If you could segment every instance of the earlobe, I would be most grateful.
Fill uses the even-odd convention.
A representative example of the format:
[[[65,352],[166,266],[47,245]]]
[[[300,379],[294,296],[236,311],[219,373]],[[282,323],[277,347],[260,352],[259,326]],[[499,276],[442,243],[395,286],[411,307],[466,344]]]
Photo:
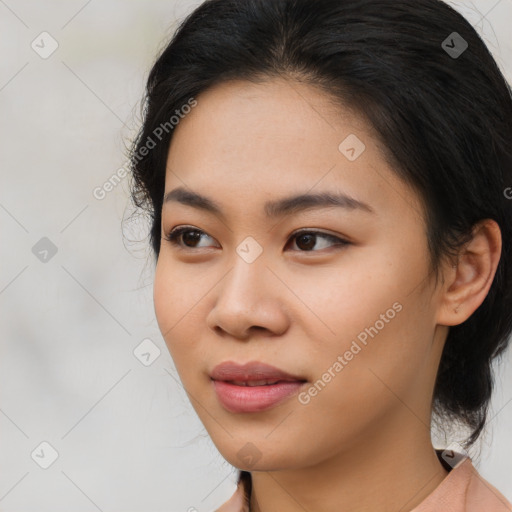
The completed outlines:
[[[497,223],[491,219],[485,219],[474,226],[472,239],[464,245],[459,254],[457,264],[449,266],[445,273],[446,277],[438,312],[437,324],[452,326],[464,323],[482,303],[487,295],[493,281],[500,258],[502,245],[501,232]]]

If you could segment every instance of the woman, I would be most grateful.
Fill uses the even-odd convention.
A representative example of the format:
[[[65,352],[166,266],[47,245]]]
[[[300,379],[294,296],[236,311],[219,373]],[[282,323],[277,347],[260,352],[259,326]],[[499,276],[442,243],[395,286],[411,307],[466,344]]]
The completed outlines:
[[[465,453],[483,431],[492,388],[491,361],[505,351],[512,328],[512,202],[507,191],[512,184],[512,99],[509,87],[483,42],[466,19],[440,0],[209,0],[200,5],[183,23],[155,63],[149,76],[143,125],[131,155],[134,180],[133,200],[151,215],[151,243],[156,259],[154,302],[158,324],[191,402],[224,459],[241,470],[237,492],[219,511],[349,511],[511,511],[512,506],[498,490],[480,476]],[[436,451],[431,441],[432,420],[446,433],[448,450]],[[460,425],[466,428],[466,438],[456,437]]]

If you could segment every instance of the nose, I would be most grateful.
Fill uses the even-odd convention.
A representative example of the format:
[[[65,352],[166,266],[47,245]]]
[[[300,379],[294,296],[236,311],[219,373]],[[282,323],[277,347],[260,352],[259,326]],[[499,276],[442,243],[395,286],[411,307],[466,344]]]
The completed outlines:
[[[220,334],[226,333],[238,339],[249,339],[255,331],[265,330],[267,335],[282,335],[289,326],[289,319],[283,302],[286,298],[286,289],[267,266],[265,260],[261,257],[249,264],[237,255],[231,269],[214,290],[216,290],[216,300],[206,319],[208,327]]]

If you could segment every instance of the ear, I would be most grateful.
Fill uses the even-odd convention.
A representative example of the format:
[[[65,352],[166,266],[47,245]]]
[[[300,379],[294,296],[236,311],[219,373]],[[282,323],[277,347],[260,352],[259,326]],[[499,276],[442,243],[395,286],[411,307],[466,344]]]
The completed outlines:
[[[445,279],[439,305],[437,319],[437,324],[449,326],[459,325],[469,318],[482,303],[487,295],[494,278],[501,254],[502,243],[501,232],[497,223],[491,219],[486,219],[474,225],[472,238],[459,252],[458,261],[456,265],[448,263],[444,271]]]

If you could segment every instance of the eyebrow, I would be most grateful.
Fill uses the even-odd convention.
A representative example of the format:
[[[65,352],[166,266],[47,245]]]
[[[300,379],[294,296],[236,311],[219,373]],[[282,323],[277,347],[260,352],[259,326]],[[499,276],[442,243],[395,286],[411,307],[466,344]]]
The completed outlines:
[[[268,218],[276,218],[307,210],[318,208],[340,207],[349,210],[358,210],[374,214],[376,212],[368,204],[342,193],[321,192],[319,193],[304,193],[287,197],[273,201],[267,201],[264,205],[264,212]],[[213,200],[203,195],[186,189],[182,187],[178,187],[165,194],[163,204],[173,201],[208,212],[225,219],[225,216],[220,205]]]

